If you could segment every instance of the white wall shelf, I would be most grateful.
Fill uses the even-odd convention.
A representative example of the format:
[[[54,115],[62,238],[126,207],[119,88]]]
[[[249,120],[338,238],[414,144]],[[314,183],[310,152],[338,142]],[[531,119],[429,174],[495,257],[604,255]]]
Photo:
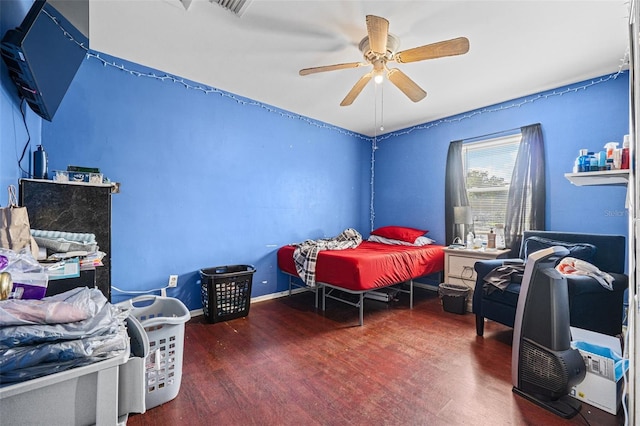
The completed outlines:
[[[629,178],[629,169],[624,169],[622,170],[598,171],[591,172],[569,173],[565,173],[565,177],[573,184],[577,186],[609,185],[627,186]]]

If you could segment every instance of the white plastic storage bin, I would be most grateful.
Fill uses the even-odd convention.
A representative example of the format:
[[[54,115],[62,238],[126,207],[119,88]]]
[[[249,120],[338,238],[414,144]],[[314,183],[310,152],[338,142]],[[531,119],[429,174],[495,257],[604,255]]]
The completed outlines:
[[[147,334],[150,350],[147,358],[146,373],[146,409],[150,409],[174,399],[179,393],[182,375],[184,336],[185,323],[190,319],[190,313],[184,304],[176,298],[148,295],[150,296],[140,296],[118,304],[131,309],[131,314],[139,320]]]
[[[125,351],[122,355],[84,366],[22,382],[0,388],[0,425],[107,425],[126,424],[129,413],[145,412],[144,389],[141,377],[144,377],[144,358],[130,355],[129,351]],[[139,323],[135,319],[127,321],[132,353],[137,354],[146,352],[144,339],[133,337],[146,334]]]
[[[2,424],[13,425],[57,425],[114,425],[120,422],[118,412],[118,389],[119,367],[128,360],[128,352],[123,355],[85,366],[0,388],[0,408]]]

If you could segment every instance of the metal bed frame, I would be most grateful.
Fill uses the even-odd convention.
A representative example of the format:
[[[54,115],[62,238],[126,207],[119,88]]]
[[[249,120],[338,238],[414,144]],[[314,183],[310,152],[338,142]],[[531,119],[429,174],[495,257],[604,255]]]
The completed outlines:
[[[359,325],[363,326],[364,299],[367,294],[375,292],[375,290],[364,290],[356,291],[332,285],[326,283],[322,283],[322,310],[325,312],[326,298],[330,298],[355,307],[359,308]],[[413,279],[403,282],[383,287],[377,289],[386,288],[393,288],[400,292],[410,294],[410,309],[413,309]],[[336,290],[360,296],[359,299],[356,303],[332,294]],[[409,291],[400,287],[406,282],[409,282]]]
[[[359,325],[363,327],[364,307],[364,300],[367,294],[375,293],[382,288],[392,288],[400,292],[410,294],[410,309],[413,309],[413,294],[414,284],[413,279],[374,289],[364,290],[352,290],[326,283],[318,282],[315,287],[310,287],[294,281],[294,278],[300,279],[297,275],[293,275],[285,272],[289,277],[289,296],[291,296],[293,287],[300,288],[307,291],[311,291],[315,293],[315,308],[318,309],[320,290],[322,294],[322,311],[325,311],[326,305],[326,299],[328,298],[359,308]],[[354,302],[333,294],[339,291],[359,296],[357,302]],[[400,288],[404,283],[409,283],[409,289]]]
[[[310,287],[304,284],[304,282],[300,283],[294,281],[294,277],[299,280],[302,281],[298,275],[290,274],[284,271],[281,272],[285,273],[289,278],[289,296],[291,296],[293,288],[294,287],[301,289],[305,291],[310,291],[315,293],[315,307],[317,310],[319,303],[319,299],[318,301],[319,293],[320,288],[325,284],[320,283],[316,283],[316,287]]]

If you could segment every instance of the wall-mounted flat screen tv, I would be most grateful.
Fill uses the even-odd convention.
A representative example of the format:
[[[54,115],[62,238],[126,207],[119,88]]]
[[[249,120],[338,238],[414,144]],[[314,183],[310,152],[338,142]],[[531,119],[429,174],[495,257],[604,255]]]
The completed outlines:
[[[36,0],[19,27],[6,32],[1,41],[1,51],[2,57],[8,68],[10,77],[17,87],[20,98],[24,98],[34,112],[46,120],[51,121],[76,74],[89,48],[88,31],[88,6],[84,1],[70,2],[47,0]],[[73,7],[80,10],[80,15],[86,14],[86,35],[70,22],[58,9]]]

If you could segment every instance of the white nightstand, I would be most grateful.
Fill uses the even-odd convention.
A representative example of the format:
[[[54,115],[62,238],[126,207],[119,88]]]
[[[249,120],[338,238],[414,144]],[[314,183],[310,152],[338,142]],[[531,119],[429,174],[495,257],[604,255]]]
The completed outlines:
[[[444,273],[444,282],[449,284],[460,285],[464,285],[470,289],[467,300],[467,311],[472,312],[472,305],[473,293],[476,281],[476,273],[474,269],[475,262],[481,260],[495,259],[505,257],[510,253],[510,249],[498,250],[484,250],[480,249],[476,250],[469,249],[445,248]]]

